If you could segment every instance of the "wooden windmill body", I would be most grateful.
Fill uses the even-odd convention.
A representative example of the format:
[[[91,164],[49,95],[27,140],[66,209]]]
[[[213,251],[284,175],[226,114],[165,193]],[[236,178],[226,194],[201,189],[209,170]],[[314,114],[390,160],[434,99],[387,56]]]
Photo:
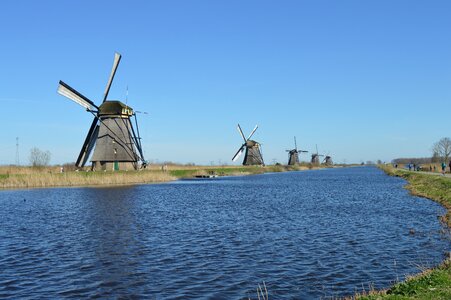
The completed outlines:
[[[329,166],[332,165],[333,165],[333,161],[331,156],[330,155],[326,155],[324,160],[324,164]]]

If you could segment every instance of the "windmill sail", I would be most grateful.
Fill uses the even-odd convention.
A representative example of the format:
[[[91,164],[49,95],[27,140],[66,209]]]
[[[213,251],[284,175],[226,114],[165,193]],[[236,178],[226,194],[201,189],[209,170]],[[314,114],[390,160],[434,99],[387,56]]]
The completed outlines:
[[[121,55],[119,53],[115,53],[115,55],[112,70],[110,74],[109,80],[108,80],[104,94],[104,97],[102,103],[106,101],[109,93],[110,88],[116,72],[117,70],[117,68],[121,59]]]
[[[238,124],[237,128],[240,134],[244,141],[245,143],[247,141],[239,124]]]
[[[71,87],[62,81],[60,81],[59,84],[57,92],[61,95],[75,102],[90,111],[94,108],[98,109],[98,108],[93,102]]]
[[[240,157],[244,150],[244,145],[241,147],[240,148],[233,157],[232,160],[234,162]]]
[[[253,135],[257,129],[258,127],[258,126],[257,124],[246,140],[250,140],[250,139]]]
[[[87,160],[88,159],[93,146],[97,138],[99,128],[98,124],[97,126],[98,121],[97,117],[95,117],[92,123],[84,142],[76,162],[76,166],[80,168],[84,166]]]

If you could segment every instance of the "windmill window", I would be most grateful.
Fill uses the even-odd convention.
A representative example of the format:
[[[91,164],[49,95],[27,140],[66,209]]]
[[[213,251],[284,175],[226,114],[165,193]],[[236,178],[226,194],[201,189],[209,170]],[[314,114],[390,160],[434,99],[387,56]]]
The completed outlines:
[[[114,154],[117,154],[117,150],[118,149],[114,148]]]

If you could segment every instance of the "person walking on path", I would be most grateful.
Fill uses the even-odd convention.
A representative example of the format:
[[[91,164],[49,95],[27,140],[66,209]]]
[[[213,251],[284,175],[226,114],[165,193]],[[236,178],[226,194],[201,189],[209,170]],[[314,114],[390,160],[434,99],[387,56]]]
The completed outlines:
[[[446,166],[445,162],[442,162],[441,166],[442,168],[442,174],[444,175],[446,171]]]

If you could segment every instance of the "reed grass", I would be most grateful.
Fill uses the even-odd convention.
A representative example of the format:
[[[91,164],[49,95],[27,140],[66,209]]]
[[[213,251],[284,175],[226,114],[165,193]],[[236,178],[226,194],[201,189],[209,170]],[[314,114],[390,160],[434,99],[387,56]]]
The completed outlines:
[[[113,185],[141,184],[146,183],[164,182],[177,179],[166,172],[158,171],[129,171],[107,172],[66,172],[62,173],[53,169],[38,170],[21,168],[20,170],[7,170],[11,173],[3,173],[5,168],[0,168],[0,188],[4,189],[21,188],[50,187],[90,186]],[[12,171],[18,171],[15,173]]]

